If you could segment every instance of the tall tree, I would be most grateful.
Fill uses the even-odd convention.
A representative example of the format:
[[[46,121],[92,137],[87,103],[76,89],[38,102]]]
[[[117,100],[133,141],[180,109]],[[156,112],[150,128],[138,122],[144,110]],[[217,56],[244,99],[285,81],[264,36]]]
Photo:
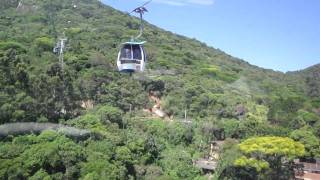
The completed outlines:
[[[279,137],[259,137],[257,138],[250,138],[239,144],[240,149],[244,155],[235,161],[235,165],[239,167],[250,168],[254,168],[260,177],[268,177],[268,179],[273,179],[284,180],[289,179],[294,177],[293,165],[293,159],[299,157],[303,156],[305,152],[304,146],[300,143],[293,140],[289,138]]]

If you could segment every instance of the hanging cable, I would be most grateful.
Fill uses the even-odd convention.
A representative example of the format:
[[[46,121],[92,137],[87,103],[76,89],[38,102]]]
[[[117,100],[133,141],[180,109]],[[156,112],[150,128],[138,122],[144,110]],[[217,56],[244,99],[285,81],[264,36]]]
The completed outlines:
[[[145,6],[151,2],[153,0],[151,0],[147,2],[141,6],[133,10],[130,14],[133,13],[138,13],[140,16],[140,31],[139,35],[135,37],[135,39],[139,39],[142,35],[144,30],[143,18],[143,14],[146,12],[148,12],[148,11]]]

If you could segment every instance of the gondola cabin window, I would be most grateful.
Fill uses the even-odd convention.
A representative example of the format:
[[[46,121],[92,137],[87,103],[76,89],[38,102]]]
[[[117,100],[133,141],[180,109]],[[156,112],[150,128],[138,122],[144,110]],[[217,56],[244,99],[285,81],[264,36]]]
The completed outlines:
[[[126,45],[122,48],[121,53],[121,59],[132,59],[132,55],[131,50],[132,52],[131,47],[131,45]]]
[[[133,46],[132,50],[133,48],[133,59],[136,60],[141,60],[142,59],[141,50],[139,45],[134,45],[136,46]]]

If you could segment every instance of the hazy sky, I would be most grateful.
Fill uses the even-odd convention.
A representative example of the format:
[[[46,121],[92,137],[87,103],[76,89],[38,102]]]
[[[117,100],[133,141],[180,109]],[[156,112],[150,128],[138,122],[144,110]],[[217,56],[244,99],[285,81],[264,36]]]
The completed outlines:
[[[149,22],[170,31],[203,41],[209,45],[222,50],[233,56],[241,58],[255,65],[266,68],[282,71],[290,71],[302,69],[315,64],[320,63],[320,0],[155,0],[146,7],[150,12],[145,15],[145,19]],[[144,2],[144,0],[103,0],[106,4],[123,11],[130,11]]]

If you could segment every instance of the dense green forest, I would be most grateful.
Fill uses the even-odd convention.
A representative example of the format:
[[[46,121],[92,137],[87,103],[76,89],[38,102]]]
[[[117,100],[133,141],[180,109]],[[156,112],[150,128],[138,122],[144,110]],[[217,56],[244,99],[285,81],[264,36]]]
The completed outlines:
[[[12,135],[0,137],[0,179],[173,179],[208,179],[203,171],[194,165],[195,160],[208,156],[211,142],[217,140],[225,140],[219,151],[218,165],[212,177],[216,179],[292,179],[292,160],[299,157],[310,161],[320,156],[320,64],[304,70],[285,73],[259,68],[196,40],[169,32],[147,23],[143,39],[148,42],[145,47],[148,54],[147,71],[142,73],[131,75],[117,72],[116,59],[120,44],[138,33],[139,19],[109,7],[96,0],[22,0],[0,0],[0,124],[23,122],[57,123],[91,131],[90,137],[83,139],[72,138],[56,131],[48,130],[40,134]],[[66,64],[62,70],[57,56],[52,50],[58,39],[64,35],[68,38],[64,59]],[[167,118],[158,118],[146,110],[154,105],[150,93],[160,99],[162,108],[167,115]],[[82,103],[89,103],[93,108],[84,107]],[[183,122],[186,111],[189,123]]]

